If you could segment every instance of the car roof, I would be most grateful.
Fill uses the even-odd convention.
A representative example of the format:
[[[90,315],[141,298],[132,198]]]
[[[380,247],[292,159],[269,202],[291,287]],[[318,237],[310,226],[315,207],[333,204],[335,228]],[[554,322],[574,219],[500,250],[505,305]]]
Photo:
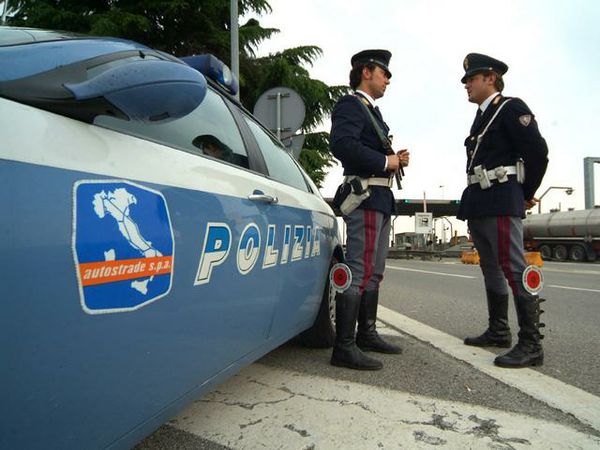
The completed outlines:
[[[81,61],[105,55],[128,51],[155,51],[146,46],[133,41],[110,37],[95,37],[66,32],[10,27],[0,27],[0,59],[13,61],[12,63],[0,66],[0,81],[4,81],[22,78]],[[175,60],[171,55],[162,55]]]
[[[70,39],[82,37],[83,35],[71,32],[40,29],[23,27],[0,26],[0,46],[11,45],[16,45],[37,42],[53,40]]]

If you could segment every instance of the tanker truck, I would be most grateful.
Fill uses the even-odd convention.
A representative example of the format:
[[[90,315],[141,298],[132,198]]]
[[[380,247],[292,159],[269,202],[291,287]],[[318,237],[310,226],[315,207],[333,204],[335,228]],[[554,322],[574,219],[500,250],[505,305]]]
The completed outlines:
[[[543,260],[553,259],[560,261],[570,260],[575,261],[595,261],[600,255],[600,209],[588,209],[530,215],[523,221],[524,248],[529,251],[540,251]]]

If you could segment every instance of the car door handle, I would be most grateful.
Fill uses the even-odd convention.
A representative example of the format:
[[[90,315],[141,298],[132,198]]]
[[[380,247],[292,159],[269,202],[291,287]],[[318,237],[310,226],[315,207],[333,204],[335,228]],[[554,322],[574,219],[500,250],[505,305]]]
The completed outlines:
[[[277,197],[265,194],[261,191],[257,190],[255,190],[252,194],[248,195],[248,199],[252,201],[265,203],[274,204],[278,203],[278,199]]]

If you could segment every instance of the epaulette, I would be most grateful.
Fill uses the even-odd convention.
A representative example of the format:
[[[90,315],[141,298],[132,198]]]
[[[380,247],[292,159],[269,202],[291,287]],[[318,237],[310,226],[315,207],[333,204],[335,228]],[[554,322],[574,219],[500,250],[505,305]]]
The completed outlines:
[[[360,100],[365,106],[372,108],[372,106],[370,102],[364,97],[362,95],[355,93],[351,94]]]

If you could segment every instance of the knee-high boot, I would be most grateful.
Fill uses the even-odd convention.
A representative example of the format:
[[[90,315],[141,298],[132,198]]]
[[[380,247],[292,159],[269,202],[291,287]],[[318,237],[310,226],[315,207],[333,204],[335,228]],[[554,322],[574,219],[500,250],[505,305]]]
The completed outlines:
[[[487,299],[489,318],[489,322],[488,329],[482,335],[475,337],[466,337],[463,342],[467,345],[485,347],[495,346],[505,348],[510,348],[511,344],[511,335],[508,323],[508,294],[498,294],[487,289]]]
[[[515,303],[518,319],[520,329],[518,335],[518,343],[507,354],[497,357],[494,362],[497,366],[512,368],[517,368],[531,366],[542,366],[544,357],[541,341],[543,337],[539,332],[539,328],[546,326],[539,321],[540,315],[543,311],[540,310],[540,302],[544,300],[532,295],[515,296]]]
[[[355,331],[361,297],[359,294],[353,295],[352,294],[338,294],[336,300],[336,338],[331,359],[331,365],[361,370],[379,370],[384,366],[381,362],[366,355],[356,346],[355,339]]]
[[[364,291],[360,305],[358,319],[358,329],[356,339],[356,343],[359,348],[364,351],[372,351],[390,354],[398,354],[402,353],[402,349],[398,346],[388,343],[382,339],[376,330],[376,324],[378,304],[378,300],[379,290],[372,291]]]

